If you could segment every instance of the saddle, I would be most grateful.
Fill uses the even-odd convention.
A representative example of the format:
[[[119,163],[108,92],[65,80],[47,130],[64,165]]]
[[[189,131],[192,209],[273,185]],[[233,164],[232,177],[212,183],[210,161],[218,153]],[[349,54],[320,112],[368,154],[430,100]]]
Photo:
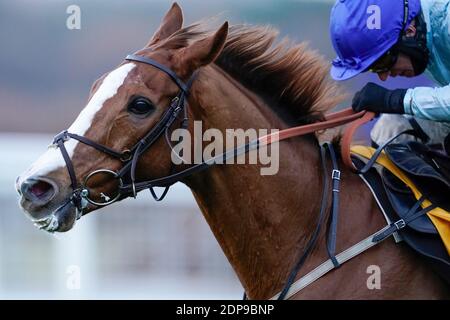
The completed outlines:
[[[433,268],[450,285],[450,157],[417,142],[410,142],[406,144],[391,144],[386,146],[370,170],[361,175],[370,188],[388,222],[408,221],[407,224],[398,228],[396,240],[400,239],[430,263]],[[351,150],[353,163],[359,170],[365,166],[376,152],[374,148],[363,146],[353,146]],[[420,210],[427,207],[431,208],[427,213],[410,220],[410,217]]]
[[[407,175],[422,194],[433,203],[450,212],[450,157],[444,154],[432,149],[425,145],[414,141],[406,144],[393,144],[386,146],[385,150],[388,157],[393,163]]]

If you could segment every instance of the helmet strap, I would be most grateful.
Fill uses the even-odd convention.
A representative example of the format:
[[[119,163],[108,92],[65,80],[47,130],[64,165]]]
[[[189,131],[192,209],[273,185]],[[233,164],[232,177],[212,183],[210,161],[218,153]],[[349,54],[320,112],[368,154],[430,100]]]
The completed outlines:
[[[411,59],[415,74],[419,75],[423,73],[427,67],[429,60],[429,51],[427,47],[427,41],[426,36],[427,30],[425,21],[422,14],[419,14],[415,19],[416,27],[416,32],[415,36],[411,37],[407,36],[405,32],[402,32],[402,37],[396,45],[397,50],[402,53],[406,55]]]

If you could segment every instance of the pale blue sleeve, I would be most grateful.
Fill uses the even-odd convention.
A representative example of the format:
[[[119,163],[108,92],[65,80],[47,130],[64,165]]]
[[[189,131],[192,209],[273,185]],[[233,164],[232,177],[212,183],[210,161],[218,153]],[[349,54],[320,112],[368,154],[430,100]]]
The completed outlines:
[[[450,122],[450,85],[436,88],[428,87],[419,87],[412,89],[408,89],[404,99],[404,105],[405,113],[419,118],[442,122]]]

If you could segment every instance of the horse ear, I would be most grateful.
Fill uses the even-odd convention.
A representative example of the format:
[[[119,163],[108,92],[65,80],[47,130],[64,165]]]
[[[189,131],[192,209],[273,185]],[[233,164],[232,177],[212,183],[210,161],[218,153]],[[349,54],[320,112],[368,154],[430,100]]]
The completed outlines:
[[[196,41],[189,46],[184,49],[182,57],[182,61],[185,66],[191,71],[195,70],[214,61],[218,57],[222,50],[225,44],[227,38],[228,32],[228,22],[225,22],[215,34],[204,39]]]
[[[181,29],[183,24],[183,15],[181,7],[175,2],[166,14],[162,21],[160,26],[146,46],[148,47],[155,44],[159,41],[167,38],[177,31]]]

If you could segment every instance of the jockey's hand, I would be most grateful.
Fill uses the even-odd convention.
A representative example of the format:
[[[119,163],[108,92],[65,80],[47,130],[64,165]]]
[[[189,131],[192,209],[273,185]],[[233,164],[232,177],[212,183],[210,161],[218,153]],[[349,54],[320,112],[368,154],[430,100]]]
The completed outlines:
[[[404,105],[403,101],[406,94],[406,89],[389,90],[374,83],[369,83],[363,87],[363,89],[356,93],[352,102],[352,107],[355,112],[359,112],[363,110],[371,111],[377,113],[404,114]]]

